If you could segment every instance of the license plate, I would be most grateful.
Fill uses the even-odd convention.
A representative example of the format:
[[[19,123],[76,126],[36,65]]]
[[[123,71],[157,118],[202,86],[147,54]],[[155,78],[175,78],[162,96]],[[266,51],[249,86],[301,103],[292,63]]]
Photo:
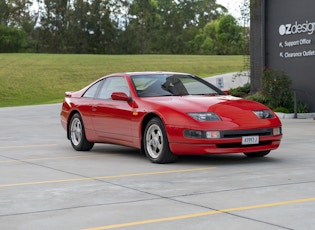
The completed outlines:
[[[242,139],[242,145],[246,145],[259,144],[259,136],[243,136]]]

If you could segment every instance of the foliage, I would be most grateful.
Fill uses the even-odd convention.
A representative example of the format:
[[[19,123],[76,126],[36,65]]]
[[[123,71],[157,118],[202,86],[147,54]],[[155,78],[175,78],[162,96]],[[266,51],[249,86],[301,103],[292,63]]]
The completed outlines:
[[[229,15],[224,15],[216,20],[207,23],[201,32],[195,36],[194,43],[194,52],[204,54],[217,54],[221,55],[232,54],[243,54],[244,38],[244,31],[242,27],[238,25],[236,20],[233,16]]]
[[[69,1],[41,0],[34,1],[22,0],[12,0],[8,1],[0,0],[0,24],[6,27],[13,27],[25,33],[27,40],[27,52],[47,53],[106,54],[225,54],[241,54],[243,43],[243,30],[232,16],[227,14],[227,9],[216,3],[216,0],[180,0],[176,1],[162,0],[119,0],[115,1],[109,0],[73,0]]]
[[[262,104],[266,104],[267,102],[265,96],[262,92],[257,92],[257,93],[250,95],[246,97],[247,99],[256,101]]]
[[[24,32],[18,29],[11,27],[5,27],[1,25],[0,26],[0,53],[16,52],[14,53],[16,53],[21,51],[22,49],[26,44],[26,36]]]
[[[243,29],[239,26],[237,24],[236,20],[233,16],[229,15],[226,15],[221,18],[218,24],[217,33],[217,39],[219,44],[218,47],[218,54],[233,54],[237,53],[240,54],[243,49],[242,50],[243,44]]]
[[[282,71],[268,68],[263,71],[262,80],[262,92],[265,98],[266,102],[266,103],[269,107],[273,109],[278,107],[282,107],[287,108],[290,110],[294,109],[293,108],[293,92],[291,88],[291,81],[289,77]]]
[[[230,89],[229,91],[230,95],[238,97],[246,97],[250,92],[250,83],[247,83],[243,86],[239,87]]]
[[[304,103],[299,101],[297,104],[297,112],[300,113],[308,113],[310,110],[309,105],[308,105]]]
[[[290,110],[286,108],[282,107],[278,107],[274,109],[274,112],[286,113],[290,113]]]
[[[272,109],[276,112],[289,113],[294,113],[294,106],[293,91],[291,88],[291,80],[283,71],[275,70],[268,68],[263,71],[262,80],[263,90],[251,95],[247,96],[247,98],[261,103],[266,105]],[[309,112],[309,106],[303,102],[297,101],[297,113],[305,113]]]
[[[309,111],[309,106],[306,104],[299,101],[297,103],[297,113],[308,113]],[[274,109],[275,112],[290,113],[295,112],[292,110],[287,109],[289,108],[280,107]]]

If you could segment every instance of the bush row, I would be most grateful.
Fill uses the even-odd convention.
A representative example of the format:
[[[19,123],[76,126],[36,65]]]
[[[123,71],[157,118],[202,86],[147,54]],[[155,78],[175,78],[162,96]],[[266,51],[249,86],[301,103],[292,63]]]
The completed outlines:
[[[283,71],[266,68],[262,74],[262,90],[256,93],[251,94],[250,89],[250,83],[245,84],[244,86],[231,89],[229,92],[231,95],[245,98],[259,102],[266,105],[276,112],[290,113],[294,113],[294,103],[293,90],[291,87],[292,82],[288,76]],[[297,113],[305,113],[309,112],[309,106],[303,102],[297,101]]]

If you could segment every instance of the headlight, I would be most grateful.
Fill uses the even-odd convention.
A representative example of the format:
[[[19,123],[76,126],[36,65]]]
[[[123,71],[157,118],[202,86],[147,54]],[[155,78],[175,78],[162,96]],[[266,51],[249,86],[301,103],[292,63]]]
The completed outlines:
[[[193,118],[198,121],[221,121],[220,117],[216,114],[212,112],[206,112],[202,113],[186,113]]]
[[[256,110],[258,111],[253,111],[253,112],[259,119],[263,119],[272,118],[274,117],[274,114],[269,110]]]

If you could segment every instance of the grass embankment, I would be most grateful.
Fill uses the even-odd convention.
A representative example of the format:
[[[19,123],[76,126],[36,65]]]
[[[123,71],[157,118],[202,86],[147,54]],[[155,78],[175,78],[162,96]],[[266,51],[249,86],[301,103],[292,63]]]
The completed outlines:
[[[243,64],[243,60],[242,56],[210,56],[188,55],[65,55],[43,54],[0,54],[0,107],[11,106],[28,105],[52,103],[62,102],[65,91],[74,91],[80,89],[100,77],[108,74],[117,72],[144,71],[156,70],[161,71],[172,71],[185,72],[197,75],[201,77],[211,76],[224,73],[241,71]]]

